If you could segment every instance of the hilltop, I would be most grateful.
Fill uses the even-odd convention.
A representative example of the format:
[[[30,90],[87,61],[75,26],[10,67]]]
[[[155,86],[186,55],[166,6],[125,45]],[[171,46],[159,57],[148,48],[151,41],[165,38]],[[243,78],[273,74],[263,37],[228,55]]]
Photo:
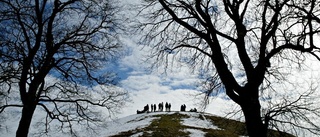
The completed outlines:
[[[109,123],[109,128],[105,132],[105,136],[112,137],[151,137],[165,137],[169,136],[178,137],[243,137],[247,135],[244,123],[234,120],[224,118],[207,113],[191,112],[155,112],[151,113],[136,114],[129,116],[113,121]],[[270,131],[269,137],[278,137],[293,137],[295,136],[282,132]]]

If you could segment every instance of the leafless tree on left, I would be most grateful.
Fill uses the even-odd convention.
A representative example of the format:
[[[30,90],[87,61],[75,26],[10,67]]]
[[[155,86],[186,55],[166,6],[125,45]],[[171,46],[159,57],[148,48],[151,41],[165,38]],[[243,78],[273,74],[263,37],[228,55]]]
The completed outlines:
[[[42,109],[46,114],[44,131],[41,133],[48,133],[50,127],[50,123],[54,121],[59,121],[61,125],[59,129],[64,132],[67,126],[67,132],[76,136],[75,128],[74,124],[85,124],[89,129],[93,123],[101,122],[101,115],[99,107],[105,108],[111,114],[115,113],[127,100],[127,93],[117,88],[112,84],[114,76],[112,73],[107,73],[100,71],[103,67],[107,66],[110,59],[116,57],[121,50],[121,46],[117,41],[118,30],[121,29],[117,21],[115,14],[119,9],[109,0],[0,0],[0,80],[1,92],[0,114],[4,114],[8,108],[16,107],[21,108],[21,119],[16,134],[17,137],[28,136],[30,125],[35,112],[36,108]]]

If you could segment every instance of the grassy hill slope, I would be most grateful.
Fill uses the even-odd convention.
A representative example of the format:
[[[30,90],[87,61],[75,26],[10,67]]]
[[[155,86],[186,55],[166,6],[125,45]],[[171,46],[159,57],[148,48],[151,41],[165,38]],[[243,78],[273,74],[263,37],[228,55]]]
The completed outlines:
[[[138,126],[135,128],[122,131],[110,137],[130,137],[128,136],[137,137],[190,137],[188,136],[195,137],[203,136],[206,137],[232,137],[247,136],[246,128],[244,123],[237,121],[224,118],[208,114],[199,113],[195,112],[156,112],[152,113],[138,114],[139,119],[134,119],[130,120],[122,124],[127,124],[145,120],[149,119],[150,123],[145,126]],[[295,136],[286,133],[269,130],[269,137],[293,137]],[[122,126],[117,127],[122,129]]]

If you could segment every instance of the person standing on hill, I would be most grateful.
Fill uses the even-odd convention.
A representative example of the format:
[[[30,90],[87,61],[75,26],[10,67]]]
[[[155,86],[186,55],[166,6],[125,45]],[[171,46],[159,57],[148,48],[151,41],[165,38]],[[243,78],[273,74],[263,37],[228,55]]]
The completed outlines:
[[[151,103],[151,112],[155,111],[154,110],[154,107]]]
[[[149,112],[149,105],[147,103],[146,108],[146,112]]]
[[[165,107],[165,111],[168,111],[168,103],[166,101]]]
[[[161,106],[161,111],[163,111],[164,103],[162,101]]]
[[[186,105],[184,104],[182,106],[181,104],[181,109],[179,110],[184,111],[186,110]]]

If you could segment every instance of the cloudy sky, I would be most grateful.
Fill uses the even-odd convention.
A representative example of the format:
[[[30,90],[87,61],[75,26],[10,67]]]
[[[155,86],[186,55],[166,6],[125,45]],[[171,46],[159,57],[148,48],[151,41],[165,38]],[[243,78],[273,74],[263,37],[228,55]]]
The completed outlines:
[[[115,116],[119,118],[135,114],[137,109],[142,110],[146,104],[157,104],[161,102],[168,102],[172,104],[172,110],[179,111],[182,104],[186,104],[188,111],[192,108],[196,108],[200,111],[202,106],[199,104],[204,98],[194,96],[199,93],[197,86],[200,80],[198,77],[197,72],[193,72],[188,65],[175,62],[167,69],[161,67],[150,69],[153,59],[147,60],[150,52],[150,48],[148,45],[144,45],[139,42],[139,37],[135,35],[123,35],[119,38],[124,45],[125,51],[124,49],[125,54],[120,58],[111,64],[108,64],[113,71],[116,71],[119,77],[118,86],[119,86],[129,92],[130,98],[132,101],[127,103],[125,107],[123,107],[120,114]],[[235,109],[238,109],[238,106],[230,100],[225,95],[221,94],[213,98],[205,111],[217,115],[224,116],[229,112]],[[302,71],[293,70],[289,72],[287,78],[294,82],[298,81],[298,84],[305,85],[300,87],[308,86],[309,83],[304,83],[311,77],[315,79],[311,81],[316,81],[319,75],[318,71],[320,67],[314,67],[318,66],[311,62],[306,65],[309,66],[313,66],[312,68],[308,67]],[[134,17],[136,11],[131,10],[133,4],[139,4],[139,0],[122,0],[121,2],[124,6],[122,13],[125,17]],[[20,115],[16,115],[14,119],[11,119],[6,122],[11,124],[12,129],[7,130],[13,135],[17,126]],[[297,89],[289,86],[281,87],[274,86],[278,89],[288,89],[280,93],[291,95],[293,95],[287,92],[290,92]],[[262,105],[267,106],[269,101],[267,101]],[[280,97],[274,100],[280,100],[283,98]],[[303,87],[299,91],[304,92]],[[289,75],[291,74],[299,74],[297,75]]]
[[[122,88],[128,91],[133,102],[128,104],[123,110],[123,112],[118,116],[123,116],[130,115],[135,113],[137,109],[142,109],[147,104],[157,104],[161,102],[170,102],[172,105],[172,110],[180,110],[180,106],[183,104],[187,104],[187,110],[193,108],[200,108],[199,103],[203,98],[195,98],[195,94],[199,93],[197,86],[200,81],[198,77],[195,73],[190,70],[188,66],[184,64],[175,64],[178,66],[174,68],[169,67],[165,73],[163,68],[158,68],[150,69],[150,62],[146,61],[147,56],[150,51],[147,46],[139,45],[132,41],[128,38],[123,38],[131,52],[124,57],[119,60],[118,68],[118,72],[121,77],[119,84]],[[212,105],[205,111],[212,113],[216,113],[221,114],[223,113],[220,108],[225,108],[225,105],[231,104],[233,103],[225,103],[230,102],[222,97],[215,97],[212,101]]]
[[[176,62],[171,66],[166,69],[162,66],[151,69],[151,65],[154,61],[153,59],[149,59],[150,53],[150,46],[141,44],[140,39],[136,34],[132,35],[126,36],[121,36],[121,42],[124,44],[125,52],[124,56],[115,62],[112,68],[117,71],[119,78],[120,76],[119,86],[123,88],[129,92],[132,102],[127,104],[127,107],[123,107],[122,113],[117,116],[120,117],[135,114],[137,109],[142,109],[147,104],[157,104],[161,102],[170,102],[172,105],[172,110],[180,110],[180,106],[183,104],[187,104],[187,110],[193,108],[200,108],[199,102],[203,99],[199,97],[195,99],[194,95],[199,93],[197,86],[200,81],[197,74],[190,69],[188,65]],[[212,101],[211,105],[208,106],[207,112],[214,113],[221,115],[225,114],[224,108],[228,105],[235,105],[223,96],[220,97],[215,97]],[[140,4],[138,0],[128,0],[120,2],[125,6],[122,14],[130,18],[127,20],[138,19],[131,17],[135,17],[136,11],[132,9],[133,5]]]
[[[164,74],[164,67],[155,68],[150,71],[150,65],[153,60],[146,60],[150,52],[150,47],[147,45],[142,45],[139,41],[138,37],[130,36],[123,36],[122,39],[129,52],[122,58],[118,62],[118,68],[121,79],[119,83],[121,87],[128,91],[133,102],[128,104],[123,108],[122,113],[117,116],[121,117],[130,115],[135,113],[137,109],[143,109],[143,106],[147,104],[157,104],[160,102],[171,102],[173,110],[179,110],[181,104],[187,104],[187,110],[191,108],[202,108],[199,104],[204,98],[195,98],[195,94],[199,93],[197,86],[199,79],[196,73],[189,69],[188,65],[175,62]],[[263,114],[266,110],[280,104],[285,100],[296,100],[300,95],[305,94],[312,89],[316,89],[320,74],[319,71],[320,67],[319,63],[316,59],[309,56],[300,56],[306,59],[302,65],[291,62],[281,61],[279,63],[279,58],[274,58],[272,61],[277,71],[278,71],[284,74],[282,79],[271,78],[273,89],[267,90],[263,93],[261,98],[262,110]],[[212,98],[210,103],[205,111],[216,115],[225,116],[227,113],[240,108],[223,94],[220,94],[217,96]],[[313,99],[320,96],[319,93],[315,93],[311,97],[300,101],[305,101],[312,104],[319,104],[320,102]],[[139,4],[138,0],[122,2],[129,4]],[[135,12],[129,8],[127,15],[134,14]],[[288,52],[283,54],[292,54]],[[286,81],[281,81],[286,78]]]
[[[142,109],[147,104],[157,104],[160,102],[171,102],[173,110],[180,110],[180,105],[185,104],[187,105],[187,110],[193,108],[200,108],[202,106],[198,104],[204,99],[200,97],[195,98],[194,95],[199,93],[199,89],[197,86],[200,81],[198,77],[197,72],[193,72],[188,65],[182,63],[174,62],[166,70],[163,65],[156,68],[150,69],[151,65],[155,60],[148,58],[151,50],[149,45],[143,45],[137,33],[132,35],[124,35],[120,37],[121,41],[124,45],[126,54],[112,65],[114,70],[116,70],[120,78],[119,86],[129,92],[132,102],[127,104],[127,105],[118,116],[119,117],[135,114],[137,109]],[[282,72],[287,80],[286,83],[278,79],[269,78],[273,80],[272,85],[276,92],[268,92],[262,96],[264,100],[262,102],[264,109],[271,107],[270,104],[280,103],[285,98],[295,100],[300,94],[295,93],[304,93],[315,83],[319,80],[319,64],[317,60],[308,56],[303,56],[309,61],[305,61],[303,65],[300,66],[291,62],[279,62],[276,57],[273,61],[273,65],[278,66],[277,71]],[[220,94],[217,96],[212,98],[210,103],[205,111],[211,113],[222,116],[238,107],[237,105],[230,100],[224,94]],[[127,17],[129,21],[140,19],[136,15],[137,12],[133,5],[137,5],[142,4],[137,0],[124,0],[120,3],[124,5],[122,13],[122,17]],[[233,56],[229,56],[229,58],[233,58]]]
[[[142,110],[145,105],[149,104],[157,104],[161,102],[166,102],[171,103],[172,107],[171,110],[176,111],[180,110],[180,106],[184,103],[187,107],[186,110],[190,110],[192,108],[197,108],[198,110],[202,110],[199,104],[203,99],[202,97],[194,96],[200,92],[197,89],[197,85],[199,81],[198,75],[190,70],[188,65],[175,62],[167,70],[162,66],[151,69],[150,67],[154,60],[149,58],[150,46],[141,44],[139,37],[135,34],[129,35],[120,35],[119,37],[124,48],[124,53],[122,57],[117,59],[110,64],[107,64],[108,68],[105,69],[108,70],[115,71],[119,77],[118,86],[128,92],[130,97],[131,102],[129,102],[122,108],[120,113],[111,118],[114,119],[136,114],[137,109]],[[205,111],[214,114],[224,116],[228,110],[234,108],[235,104],[223,96],[218,96],[213,98],[211,103]],[[9,119],[4,121],[5,128],[2,130],[3,135],[8,136],[15,136],[15,132],[18,126],[21,114],[21,110],[13,108],[15,109],[8,109],[8,113],[3,114]],[[43,128],[43,124],[38,123],[45,120],[45,116],[42,109],[38,108],[35,113],[32,122],[32,128],[30,129],[30,133],[37,133],[39,129]],[[124,0],[120,3],[124,5],[124,7],[122,12],[123,18],[135,16],[136,12],[130,8],[134,7],[130,4],[139,4],[139,0]],[[50,81],[56,80],[55,78],[49,77]],[[109,115],[108,111],[104,110],[105,115]],[[17,101],[19,97],[17,94]],[[57,134],[58,137],[61,134]]]

